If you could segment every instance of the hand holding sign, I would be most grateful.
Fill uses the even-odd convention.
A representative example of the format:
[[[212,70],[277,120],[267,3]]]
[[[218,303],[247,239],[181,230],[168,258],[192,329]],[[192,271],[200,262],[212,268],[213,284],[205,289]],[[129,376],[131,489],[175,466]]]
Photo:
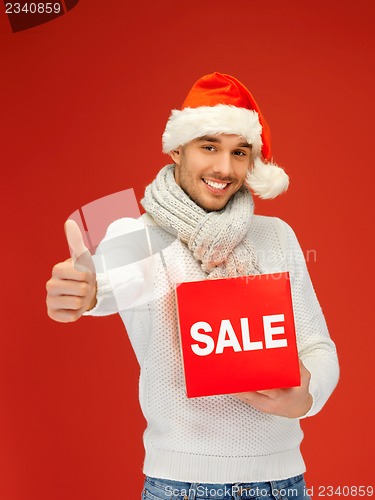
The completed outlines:
[[[94,265],[90,253],[85,245],[78,225],[73,220],[68,220],[65,225],[65,230],[72,257],[64,262],[56,264],[53,269],[51,279],[46,283],[47,295],[46,299],[48,315],[56,321],[63,322],[73,322],[80,318],[84,312],[94,307],[96,303],[96,278]]]
[[[264,413],[291,418],[298,418],[303,416],[310,410],[313,401],[309,389],[311,375],[300,359],[299,363],[301,378],[301,385],[298,387],[239,393],[233,394],[234,396]]]

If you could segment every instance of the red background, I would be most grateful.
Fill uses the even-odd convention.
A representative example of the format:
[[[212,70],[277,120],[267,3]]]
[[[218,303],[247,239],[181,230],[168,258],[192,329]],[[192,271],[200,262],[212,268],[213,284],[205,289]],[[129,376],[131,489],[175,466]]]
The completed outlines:
[[[274,159],[284,166],[292,178],[289,193],[273,201],[257,201],[256,212],[282,217],[293,226],[304,250],[315,249],[317,258],[307,264],[339,353],[342,372],[340,384],[321,414],[302,422],[306,435],[302,448],[308,468],[307,483],[316,487],[334,485],[370,485],[373,478],[371,424],[372,416],[373,302],[372,199],[374,177],[372,164],[374,63],[373,6],[372,0],[308,2],[297,0],[232,0],[133,2],[81,0],[75,8],[54,21],[13,34],[3,9],[0,15],[1,113],[2,256],[0,378],[0,500],[90,500],[138,498],[142,483],[142,433],[145,425],[137,400],[138,366],[119,317],[87,318],[70,325],[54,323],[45,312],[45,285],[53,264],[69,256],[62,226],[66,217],[80,206],[114,192],[133,187],[138,197],[167,159],[161,152],[161,135],[171,109],[180,105],[194,80],[216,70],[234,75],[251,89],[272,129]]]

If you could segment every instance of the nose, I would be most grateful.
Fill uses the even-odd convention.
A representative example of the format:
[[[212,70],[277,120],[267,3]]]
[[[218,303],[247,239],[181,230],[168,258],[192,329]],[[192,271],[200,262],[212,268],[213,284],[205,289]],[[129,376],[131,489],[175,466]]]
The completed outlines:
[[[215,173],[219,175],[224,181],[226,177],[231,177],[233,173],[232,159],[233,159],[232,155],[229,153],[224,153],[223,151],[223,153],[216,157],[216,161],[213,168]]]

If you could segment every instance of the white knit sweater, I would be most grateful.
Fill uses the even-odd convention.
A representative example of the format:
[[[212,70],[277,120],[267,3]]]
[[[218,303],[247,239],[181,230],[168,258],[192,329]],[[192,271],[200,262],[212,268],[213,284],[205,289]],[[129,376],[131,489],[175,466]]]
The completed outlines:
[[[150,247],[150,230],[155,229],[155,222],[146,214],[139,219],[121,219],[111,224],[95,256],[98,290],[96,307],[85,314],[101,316],[119,312],[122,318],[140,366],[139,395],[141,408],[147,421],[147,427],[144,433],[145,459],[143,472],[150,476],[180,481],[206,483],[229,483],[279,480],[305,472],[305,465],[299,450],[303,434],[298,420],[264,414],[231,395],[224,395],[189,399],[186,397],[177,323],[174,283],[206,279],[205,274],[184,244],[160,230],[158,234],[159,240],[165,238],[162,252],[154,253]],[[303,254],[293,231],[286,223],[277,218],[253,216],[248,236],[256,248],[261,273],[290,271],[292,294],[299,355],[311,375],[310,390],[313,397],[313,406],[305,416],[315,415],[321,409],[334,389],[338,379],[338,365],[335,347],[329,336],[324,318],[308,274]]]

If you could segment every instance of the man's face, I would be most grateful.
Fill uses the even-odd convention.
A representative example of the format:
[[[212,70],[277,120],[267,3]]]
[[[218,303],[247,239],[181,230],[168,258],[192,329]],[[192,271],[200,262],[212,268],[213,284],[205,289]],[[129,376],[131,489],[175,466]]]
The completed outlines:
[[[194,140],[170,154],[176,165],[175,170],[175,181],[195,203],[206,211],[215,211],[223,209],[230,199],[240,188],[243,184],[248,170],[252,165],[251,147],[242,137],[237,135],[218,134],[202,137]]]

